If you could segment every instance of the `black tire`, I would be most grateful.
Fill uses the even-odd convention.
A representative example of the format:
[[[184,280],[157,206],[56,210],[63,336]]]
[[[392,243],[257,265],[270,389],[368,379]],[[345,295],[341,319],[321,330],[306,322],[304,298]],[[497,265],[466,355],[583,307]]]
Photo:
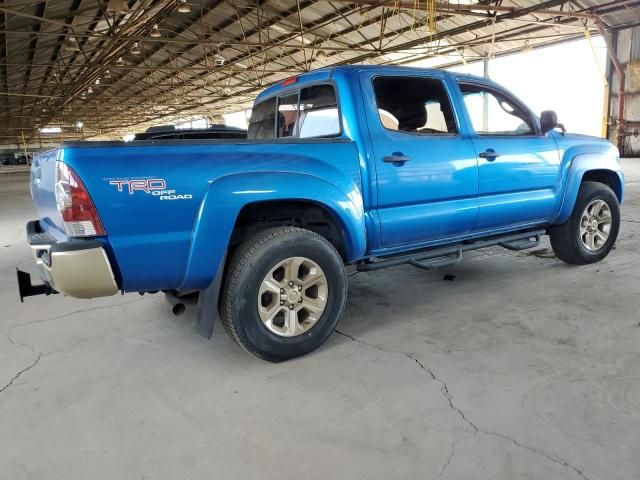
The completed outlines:
[[[337,251],[325,238],[311,231],[294,227],[277,227],[267,229],[258,233],[243,243],[236,251],[231,260],[223,286],[221,308],[221,315],[223,326],[232,339],[250,354],[267,361],[278,362],[304,355],[316,349],[324,343],[334,330],[344,310],[347,296],[347,280],[343,262]],[[291,257],[305,257],[316,263],[324,272],[328,287],[327,301],[324,311],[317,321],[309,330],[298,336],[286,337],[276,335],[265,326],[258,313],[258,294],[261,283],[270,270],[280,262]]]
[[[619,231],[620,221],[620,212],[618,199],[613,191],[605,184],[587,181],[582,183],[572,214],[566,223],[551,228],[549,233],[552,247],[557,257],[568,264],[583,265],[598,262],[606,257],[614,246]],[[612,220],[609,236],[604,244],[596,250],[591,251],[585,247],[580,237],[580,224],[582,215],[586,207],[595,200],[603,200],[610,209]]]

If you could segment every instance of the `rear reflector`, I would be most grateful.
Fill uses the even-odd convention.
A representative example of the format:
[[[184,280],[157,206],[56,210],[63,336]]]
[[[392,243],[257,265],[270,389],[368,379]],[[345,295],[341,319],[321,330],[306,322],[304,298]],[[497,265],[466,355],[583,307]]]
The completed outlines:
[[[100,236],[105,235],[105,233],[94,205],[85,187],[77,175],[69,166],[59,160],[56,164],[56,177],[55,194],[57,207],[61,215],[67,235],[71,237],[83,237]]]

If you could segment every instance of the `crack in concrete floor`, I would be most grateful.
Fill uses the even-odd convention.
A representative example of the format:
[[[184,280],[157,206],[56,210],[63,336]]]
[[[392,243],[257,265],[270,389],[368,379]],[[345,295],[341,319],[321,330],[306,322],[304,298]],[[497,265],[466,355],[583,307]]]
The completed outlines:
[[[479,427],[474,421],[470,420],[460,408],[454,403],[452,394],[450,392],[447,383],[436,375],[433,371],[419,360],[412,353],[389,349],[378,345],[368,343],[346,333],[336,329],[335,333],[349,339],[354,342],[367,347],[391,354],[402,355],[410,359],[429,375],[431,379],[441,385],[440,391],[448,402],[450,408],[455,411],[462,420],[472,428],[474,434],[479,433],[497,438],[511,443],[517,447],[528,451],[536,455],[543,457],[549,461],[568,469],[571,470],[581,478],[585,480],[590,480],[580,468],[573,465],[559,455],[555,454],[551,455],[535,448],[524,444],[513,438],[505,434],[484,429]],[[461,439],[457,439],[452,442],[450,454],[436,478],[441,478],[446,472],[453,459],[455,452],[455,444]]]
[[[63,319],[82,313],[119,307],[128,305],[146,300],[145,298],[140,298],[126,302],[110,305],[106,305],[77,310],[56,316],[33,320],[21,323],[16,323],[0,329],[0,332],[9,331],[15,328],[25,327],[30,325]]]
[[[92,311],[118,307],[146,300],[142,298],[119,304],[102,306],[79,310],[53,317],[35,320],[23,323],[15,324],[11,325],[0,330],[0,332],[7,332],[6,337],[12,345],[24,347],[30,349],[33,353],[37,355],[33,362],[17,372],[10,380],[7,384],[0,388],[0,393],[2,393],[13,385],[15,381],[28,371],[37,366],[42,358],[59,353],[63,351],[68,350],[98,336],[94,336],[86,338],[66,347],[54,351],[43,353],[45,352],[36,351],[35,346],[15,341],[11,336],[9,332],[13,329],[50,321],[58,320],[78,314]]]
[[[432,480],[436,480],[440,478],[441,478],[445,475],[446,471],[451,464],[452,461],[455,454],[455,450],[457,443],[462,439],[455,439],[451,444],[450,449],[450,453],[437,476]]]
[[[43,354],[39,353],[35,361],[15,374],[7,384],[0,389],[0,393],[2,393],[13,385],[13,383],[25,373],[35,367],[39,362],[43,356]]]
[[[10,380],[7,384],[0,388],[0,393],[2,393],[13,385],[13,383],[25,373],[35,367],[39,363],[43,356],[43,352],[36,352],[35,347],[29,345],[14,341],[8,332],[7,334],[7,338],[11,344],[23,347],[28,348],[35,354],[37,354],[36,359],[30,364],[16,373]]]

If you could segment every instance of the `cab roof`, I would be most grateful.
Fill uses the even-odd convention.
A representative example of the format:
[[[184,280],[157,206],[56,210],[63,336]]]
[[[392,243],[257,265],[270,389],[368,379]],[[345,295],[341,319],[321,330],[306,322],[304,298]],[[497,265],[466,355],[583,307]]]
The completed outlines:
[[[467,74],[462,74],[440,69],[423,68],[391,65],[344,65],[342,66],[328,67],[291,77],[268,87],[257,96],[255,102],[257,103],[282,91],[289,88],[292,84],[301,84],[320,82],[324,80],[329,80],[338,72],[347,72],[351,73],[376,71],[387,74],[396,72],[399,74],[414,74],[418,72],[431,74],[442,78],[447,76],[462,80],[466,79],[476,81],[481,80],[487,83],[492,83],[487,79],[473,75]]]

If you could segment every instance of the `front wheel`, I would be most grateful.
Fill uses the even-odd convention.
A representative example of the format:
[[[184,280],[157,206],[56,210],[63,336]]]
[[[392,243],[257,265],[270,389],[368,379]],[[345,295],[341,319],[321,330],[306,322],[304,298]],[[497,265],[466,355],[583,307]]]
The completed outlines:
[[[260,232],[242,244],[234,254],[228,269],[222,295],[222,320],[227,333],[242,347],[250,353],[265,360],[277,362],[303,355],[316,349],[330,336],[343,312],[347,294],[347,282],[343,262],[335,248],[324,238],[311,231],[293,227],[277,227]]]
[[[570,264],[583,265],[597,262],[605,258],[614,246],[619,231],[620,221],[619,202],[614,192],[606,185],[596,182],[585,182],[581,185],[572,214],[566,223],[552,228],[550,232],[551,245],[558,258]]]

